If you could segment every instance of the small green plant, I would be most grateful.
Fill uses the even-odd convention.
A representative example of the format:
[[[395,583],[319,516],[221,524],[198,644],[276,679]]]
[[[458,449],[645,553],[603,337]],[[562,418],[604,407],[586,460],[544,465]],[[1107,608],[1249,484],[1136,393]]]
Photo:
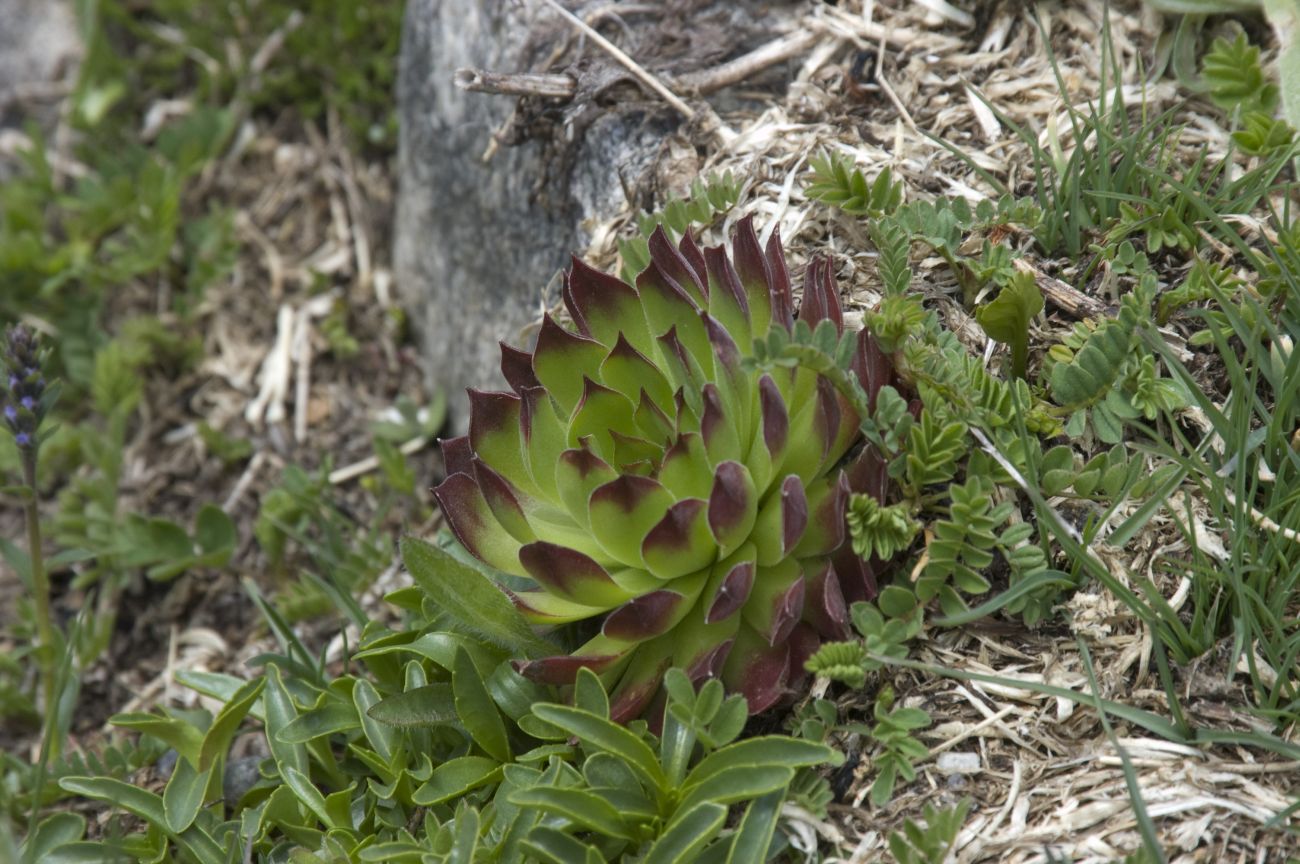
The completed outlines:
[[[734,206],[740,195],[740,182],[728,171],[721,175],[714,175],[707,180],[698,178],[692,182],[689,199],[670,197],[661,210],[638,217],[638,232],[634,237],[619,240],[619,253],[622,263],[620,275],[624,282],[633,283],[638,275],[650,265],[651,255],[649,240],[656,230],[662,228],[674,242],[681,238],[693,224],[708,225],[720,214]]]
[[[881,253],[882,279],[893,294],[906,285],[902,285],[900,259],[904,259],[913,242],[923,243],[946,261],[957,280],[965,307],[973,307],[982,289],[990,283],[1003,284],[1013,275],[1012,253],[1005,247],[986,240],[979,258],[972,258],[962,253],[961,248],[969,235],[1014,224],[1034,231],[1040,224],[1044,214],[1031,201],[1004,194],[995,200],[981,199],[973,207],[965,198],[948,198],[912,202],[902,206],[880,221],[885,224],[873,230],[873,239]]]
[[[898,864],[942,864],[949,860],[958,834],[969,810],[971,803],[970,799],[963,798],[954,808],[941,810],[928,803],[924,809],[925,827],[910,819],[906,820],[902,832],[892,832],[889,839],[890,852]]]
[[[880,170],[874,181],[869,182],[848,156],[838,151],[828,151],[809,159],[813,172],[812,182],[804,189],[809,198],[833,205],[847,214],[877,218],[894,212],[903,201],[903,183],[893,181],[891,169],[887,166]]]
[[[872,761],[878,772],[870,792],[870,800],[877,806],[885,806],[892,798],[898,781],[910,782],[915,779],[916,773],[913,763],[928,756],[930,750],[912,735],[916,730],[930,726],[930,716],[920,708],[894,707],[895,697],[892,688],[885,686],[876,697],[873,710],[876,723],[871,727],[870,735],[880,748]]]
[[[1238,32],[1232,42],[1222,37],[1216,38],[1202,60],[1203,83],[1212,102],[1226,110],[1247,113],[1256,112],[1271,116],[1278,108],[1279,94],[1277,85],[1266,78],[1260,59],[1260,48],[1250,44],[1244,32]]]

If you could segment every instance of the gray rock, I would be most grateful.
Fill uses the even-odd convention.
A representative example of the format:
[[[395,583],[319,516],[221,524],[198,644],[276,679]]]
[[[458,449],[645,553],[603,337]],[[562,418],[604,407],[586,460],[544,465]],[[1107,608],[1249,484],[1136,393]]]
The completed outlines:
[[[0,185],[20,172],[21,154],[25,147],[24,127],[34,124],[48,140],[56,128],[66,92],[76,74],[84,50],[70,0],[0,0]]]
[[[16,118],[6,116],[22,99],[24,90],[60,80],[73,73],[82,53],[82,46],[72,5],[68,0],[0,0],[0,121],[11,121]]]
[[[521,331],[539,317],[545,287],[566,263],[569,252],[584,245],[579,226],[585,219],[607,217],[624,204],[617,166],[646,162],[671,123],[649,121],[643,111],[598,117],[582,135],[582,118],[554,116],[565,108],[539,104],[543,122],[562,124],[552,135],[581,135],[567,164],[543,136],[516,146],[501,146],[487,164],[481,158],[494,133],[505,126],[517,104],[513,98],[459,91],[452,82],[455,69],[469,66],[505,71],[528,71],[546,46],[534,36],[542,3],[516,3],[503,0],[410,0],[406,10],[399,81],[400,139],[400,178],[394,255],[397,280],[433,384],[451,398],[453,423],[463,431],[467,421],[464,387],[500,387],[498,339],[519,345]]]

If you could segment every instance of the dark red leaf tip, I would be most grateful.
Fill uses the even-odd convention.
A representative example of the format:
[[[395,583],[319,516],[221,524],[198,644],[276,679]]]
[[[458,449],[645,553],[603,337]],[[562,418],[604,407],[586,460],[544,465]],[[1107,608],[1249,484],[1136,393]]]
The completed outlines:
[[[784,479],[781,489],[783,553],[788,554],[796,547],[803,535],[808,523],[808,504],[803,483],[798,475],[791,474]]]
[[[473,452],[467,435],[445,439],[440,439],[439,443],[443,458],[445,473],[449,476],[456,473],[472,474],[472,466]]]
[[[503,376],[512,389],[518,394],[522,394],[523,390],[532,387],[538,387],[539,383],[532,368],[532,354],[513,347],[501,341],[501,369]]]
[[[740,562],[731,568],[723,580],[705,616],[705,624],[711,624],[725,620],[740,610],[748,599],[755,578],[755,564],[751,562]]]
[[[675,612],[685,600],[682,594],[665,588],[644,594],[629,601],[608,615],[602,627],[602,634],[609,638],[624,641],[640,642],[666,632],[672,624]]]

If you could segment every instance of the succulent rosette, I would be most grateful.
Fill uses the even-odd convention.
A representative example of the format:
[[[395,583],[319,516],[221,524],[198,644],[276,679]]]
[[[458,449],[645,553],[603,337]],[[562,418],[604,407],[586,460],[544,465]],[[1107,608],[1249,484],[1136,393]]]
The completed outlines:
[[[649,240],[651,262],[632,285],[573,260],[562,290],[572,329],[545,317],[532,353],[502,345],[502,370],[513,392],[470,391],[470,435],[442,442],[448,477],[435,491],[450,527],[469,552],[505,575],[500,582],[527,619],[545,627],[590,620],[600,629],[572,653],[519,663],[523,675],[553,685],[571,685],[580,667],[593,669],[610,689],[612,714],[621,721],[640,715],[653,700],[668,666],[683,667],[695,681],[717,676],[747,699],[752,713],[770,707],[803,672],[803,663],[824,639],[847,637],[847,603],[875,595],[872,567],[854,556],[846,543],[845,510],[851,489],[883,495],[884,467],[868,447],[846,459],[859,439],[859,417],[827,379],[806,368],[744,363],[771,328],[794,329],[792,290],[778,233],[763,248],[748,217],[739,223],[730,259],[722,247],[700,249],[688,233],[676,247],[660,228]],[[813,326],[826,319],[842,332],[842,313],[828,260],[809,264],[798,318]],[[858,334],[852,369],[871,398],[891,378],[892,364],[865,331]]]

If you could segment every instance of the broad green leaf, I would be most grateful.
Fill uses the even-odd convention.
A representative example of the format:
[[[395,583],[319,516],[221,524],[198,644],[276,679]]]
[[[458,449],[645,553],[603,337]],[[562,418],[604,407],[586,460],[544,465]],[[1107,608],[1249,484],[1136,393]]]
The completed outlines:
[[[266,683],[266,678],[258,678],[245,684],[219,712],[204,737],[197,767],[200,771],[206,771],[217,760],[225,755],[244,718],[258,699]]]
[[[367,679],[361,678],[356,681],[353,688],[353,699],[363,731],[368,742],[386,763],[390,761],[398,744],[397,735],[388,725],[376,721],[369,713],[381,700],[379,693]]]
[[[452,684],[441,682],[410,690],[387,697],[369,709],[369,717],[388,726],[408,727],[425,727],[461,723],[455,708]]]
[[[66,791],[111,804],[124,809],[163,831],[169,833],[162,797],[114,778],[66,777],[59,780],[59,786]],[[196,827],[192,826],[178,835],[172,835],[203,864],[224,864],[226,857],[220,846],[207,834]]]
[[[786,790],[794,775],[794,768],[779,765],[757,765],[753,766],[740,766],[724,769],[692,786],[679,806],[683,810],[707,801],[727,805],[753,799],[769,793]]]
[[[467,650],[483,676],[489,675],[508,655],[494,648],[489,648],[477,640],[459,634],[444,632],[436,632],[423,635],[413,641],[379,646],[358,652],[354,657],[361,660],[398,653],[412,653],[430,660],[449,672],[453,669],[455,657],[458,650]]]
[[[523,848],[547,864],[605,864],[606,859],[597,849],[553,828],[543,826],[534,829],[522,844]]]
[[[836,764],[843,759],[835,750],[823,744],[780,736],[764,736],[747,739],[727,746],[707,756],[697,764],[687,777],[684,788],[689,792],[692,788],[727,769],[738,767],[778,767],[798,768],[828,763]]]
[[[645,777],[655,789],[665,789],[666,780],[661,767],[653,751],[646,742],[624,727],[589,712],[568,706],[547,703],[535,706],[533,710],[534,715],[578,738],[584,745],[613,754],[623,759]]]
[[[224,553],[228,556],[229,552],[233,550],[237,542],[237,533],[233,520],[218,506],[208,503],[200,510],[195,523],[195,538],[200,549],[207,555],[215,553]]]
[[[753,800],[746,809],[740,825],[733,837],[726,864],[746,864],[766,861],[785,797],[785,790],[769,793]]]
[[[478,811],[463,802],[457,809],[454,822],[455,828],[453,844],[445,864],[473,864],[479,838],[480,818]]]
[[[307,775],[290,766],[286,766],[282,774],[282,778],[288,787],[292,790],[298,801],[309,809],[326,828],[343,827],[335,824],[327,807],[325,797],[315,786]]]
[[[508,801],[515,805],[540,809],[547,813],[563,817],[584,829],[594,831],[609,837],[615,837],[628,840],[636,840],[636,835],[631,826],[627,825],[617,809],[601,797],[585,789],[536,786],[512,793]]]
[[[112,725],[130,729],[162,740],[178,752],[181,756],[197,763],[200,757],[203,741],[203,732],[187,721],[176,718],[169,718],[143,713],[127,713],[116,715],[109,720]]]
[[[281,773],[289,766],[301,772],[306,772],[309,765],[307,751],[301,743],[290,743],[282,740],[280,733],[298,717],[297,707],[283,682],[279,668],[270,664],[266,672],[269,682],[263,696],[263,708],[265,716],[267,743]]]
[[[478,756],[464,756],[444,763],[434,770],[433,775],[412,794],[412,801],[421,806],[430,806],[448,801],[461,796],[473,789],[486,784],[499,782],[503,766],[495,760]]]
[[[456,711],[463,726],[477,744],[490,756],[500,762],[511,761],[511,752],[506,729],[499,712],[477,668],[466,651],[458,650],[455,658],[452,684]]]
[[[704,802],[688,811],[680,811],[654,844],[644,859],[644,864],[692,864],[702,849],[719,833],[725,821],[727,808],[718,804]]]
[[[209,769],[198,773],[187,758],[179,758],[166,785],[162,798],[167,828],[174,833],[181,833],[193,823],[203,803],[209,778]]]
[[[44,864],[46,857],[58,847],[80,840],[85,833],[86,821],[84,817],[70,812],[56,812],[44,818],[20,848],[20,864]]]
[[[352,806],[353,794],[356,788],[355,782],[325,797],[325,810],[330,818],[330,824],[336,828],[341,827],[350,831],[354,828]]]
[[[555,654],[555,647],[535,635],[530,626],[503,592],[479,571],[457,560],[439,547],[408,536],[401,541],[403,561],[415,581],[436,604],[463,625],[494,643],[520,652],[529,658]]]
[[[523,677],[509,663],[501,663],[488,679],[487,686],[495,702],[506,715],[516,722],[529,714],[533,705],[547,700],[550,696],[546,687]]]
[[[573,704],[577,707],[602,717],[609,717],[609,703],[608,696],[598,676],[590,668],[582,667],[578,671],[573,694]]]
[[[229,701],[246,683],[246,679],[231,675],[197,670],[181,670],[176,673],[176,681],[184,686],[224,703]],[[264,720],[265,716],[261,705],[255,705],[249,712],[249,716],[259,720]]]
[[[279,737],[282,742],[290,744],[305,744],[321,737],[357,728],[360,723],[353,704],[332,700],[322,705],[304,711],[280,731]]]

